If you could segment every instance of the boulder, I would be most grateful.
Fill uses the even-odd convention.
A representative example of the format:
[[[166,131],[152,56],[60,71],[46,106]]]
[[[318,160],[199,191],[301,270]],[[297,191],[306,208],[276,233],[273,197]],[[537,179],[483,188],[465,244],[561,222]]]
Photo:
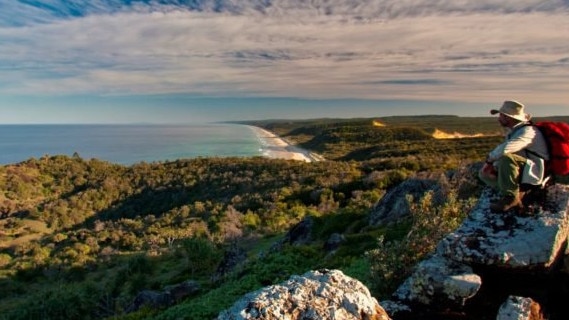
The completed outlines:
[[[304,245],[312,243],[312,229],[314,225],[314,218],[310,216],[306,216],[298,223],[290,228],[289,230],[282,239],[276,242],[271,246],[270,251],[275,252],[281,251],[284,245]]]
[[[400,301],[407,301],[413,303],[421,303],[426,305],[438,303],[451,304],[462,306],[466,300],[472,297],[477,293],[481,286],[481,279],[479,275],[474,274],[472,268],[464,264],[454,262],[438,255],[434,255],[429,259],[424,260],[416,266],[415,271],[396,291],[393,295]]]
[[[455,261],[473,264],[492,266],[503,268],[550,268],[559,257],[566,245],[569,234],[569,222],[567,211],[569,204],[569,186],[553,185],[547,189],[547,202],[542,211],[535,212],[532,216],[521,216],[511,212],[499,214],[490,212],[489,203],[496,195],[489,189],[485,190],[478,203],[460,227],[440,242],[437,248],[437,253]]]
[[[539,304],[530,298],[515,296],[510,296],[500,307],[496,320],[545,320],[541,312],[541,308]]]
[[[145,290],[138,293],[134,300],[126,310],[127,313],[134,312],[143,307],[148,307],[154,309],[159,309],[171,306],[189,296],[194,294],[200,290],[200,285],[196,281],[190,280],[174,285],[168,286],[162,291]]]
[[[168,286],[164,288],[164,293],[170,296],[171,300],[176,303],[198,292],[201,288],[200,284],[196,281],[192,280],[188,280],[178,284]]]
[[[268,320],[278,320],[282,319],[297,320],[305,319],[318,320],[336,319],[349,320],[365,319],[370,320],[386,320],[390,319],[376,299],[371,296],[369,290],[360,282],[345,275],[340,270],[321,270],[308,272],[301,276],[296,275],[281,284],[269,286],[257,291],[247,294],[228,309],[223,311],[218,315],[217,320],[259,319]]]
[[[489,189],[485,189],[477,204],[459,228],[440,241],[435,251],[426,259],[417,265],[413,273],[393,294],[393,301],[381,301],[392,317],[402,310],[407,314],[413,315],[449,309],[461,312],[470,312],[486,319],[493,319],[505,297],[510,297],[500,308],[498,319],[543,319],[540,305],[534,301],[546,301],[545,308],[552,319],[567,319],[565,309],[563,295],[566,291],[564,286],[562,266],[569,234],[569,186],[554,184],[546,189],[546,202],[530,215],[520,215],[514,212],[500,213],[492,213],[489,209],[489,202],[498,196]],[[527,293],[529,298],[519,298],[518,292]],[[533,294],[540,299],[535,300]]]
[[[162,292],[149,290],[145,290],[138,293],[130,306],[126,310],[127,313],[134,312],[144,307],[148,307],[154,309],[158,309],[166,307],[172,304],[171,298],[169,294]]]
[[[288,244],[295,245],[300,245],[309,244],[312,240],[312,229],[314,225],[314,219],[310,216],[306,216],[304,219],[290,229],[285,236],[283,242]]]
[[[375,205],[370,214],[369,219],[369,224],[373,226],[392,223],[410,214],[410,205],[407,196],[409,195],[413,197],[414,201],[417,201],[423,197],[426,192],[433,191],[435,194],[434,200],[435,204],[444,202],[444,196],[439,183],[437,180],[415,178],[406,180],[392,189]]]
[[[236,268],[240,264],[247,260],[247,253],[245,249],[241,247],[234,241],[225,252],[223,257],[221,261],[216,268],[216,272],[212,275],[211,279],[215,282],[220,280]]]
[[[388,315],[395,319],[417,319],[420,318],[415,315],[417,314],[413,314],[413,309],[408,305],[401,301],[385,300],[380,302],[381,307],[386,311]]]
[[[328,252],[332,252],[338,249],[341,245],[343,243],[347,240],[344,238],[346,237],[341,234],[337,233],[333,233],[324,244],[323,246],[324,250]]]

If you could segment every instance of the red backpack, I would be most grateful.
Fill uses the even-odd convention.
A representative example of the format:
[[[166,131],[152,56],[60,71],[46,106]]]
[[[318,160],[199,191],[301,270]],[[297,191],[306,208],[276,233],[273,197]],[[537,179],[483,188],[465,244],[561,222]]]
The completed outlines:
[[[555,175],[569,175],[569,124],[562,122],[544,121],[535,123],[534,124],[542,133],[547,143],[550,157],[550,160],[546,162],[546,167],[548,172]]]

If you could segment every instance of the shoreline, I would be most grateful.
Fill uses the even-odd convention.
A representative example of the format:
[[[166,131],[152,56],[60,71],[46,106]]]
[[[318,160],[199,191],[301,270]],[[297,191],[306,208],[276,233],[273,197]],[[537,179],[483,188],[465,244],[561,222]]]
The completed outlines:
[[[249,126],[255,133],[262,145],[261,152],[264,157],[275,159],[295,160],[299,161],[310,162],[322,161],[323,158],[307,150],[295,146],[284,139],[269,131],[260,127],[253,126],[249,125]]]

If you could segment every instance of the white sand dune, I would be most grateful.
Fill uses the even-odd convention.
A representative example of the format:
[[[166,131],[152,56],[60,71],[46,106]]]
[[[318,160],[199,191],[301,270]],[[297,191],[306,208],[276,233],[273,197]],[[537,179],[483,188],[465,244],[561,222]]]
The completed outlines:
[[[303,161],[308,162],[318,161],[322,160],[321,157],[311,154],[311,152],[295,146],[271,132],[259,127],[251,126],[257,136],[262,144],[262,152],[265,157],[276,159],[282,159]]]

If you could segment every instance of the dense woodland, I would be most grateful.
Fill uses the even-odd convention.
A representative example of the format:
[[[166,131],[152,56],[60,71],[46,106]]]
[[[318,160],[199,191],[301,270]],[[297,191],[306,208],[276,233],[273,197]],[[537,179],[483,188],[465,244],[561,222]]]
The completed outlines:
[[[365,283],[378,299],[386,298],[420,258],[431,250],[437,239],[456,226],[475,201],[481,186],[472,175],[463,175],[469,182],[449,183],[447,178],[468,171],[468,166],[483,159],[488,151],[502,140],[495,118],[465,118],[445,116],[424,116],[369,119],[322,119],[302,121],[269,120],[245,123],[266,128],[291,141],[322,156],[326,160],[312,163],[261,158],[198,158],[124,166],[93,159],[83,159],[79,154],[46,156],[0,167],[0,319],[211,319],[245,293],[286,279],[291,275],[319,268],[337,268]],[[370,226],[367,218],[373,207],[388,190],[408,178],[418,176],[436,177],[448,185],[447,202],[434,204],[429,194],[413,205],[411,217],[389,226]],[[143,290],[157,290],[192,279],[200,284],[199,292],[166,309],[145,308],[131,313],[126,312],[137,294]],[[276,246],[290,228],[307,217],[314,219],[313,241],[305,244]],[[245,251],[246,259],[230,270],[219,270],[225,255],[236,247]],[[346,239],[333,255],[321,249],[331,234],[341,234]],[[432,135],[437,130],[484,136],[459,139],[435,139]],[[569,117],[555,119],[569,122]]]

